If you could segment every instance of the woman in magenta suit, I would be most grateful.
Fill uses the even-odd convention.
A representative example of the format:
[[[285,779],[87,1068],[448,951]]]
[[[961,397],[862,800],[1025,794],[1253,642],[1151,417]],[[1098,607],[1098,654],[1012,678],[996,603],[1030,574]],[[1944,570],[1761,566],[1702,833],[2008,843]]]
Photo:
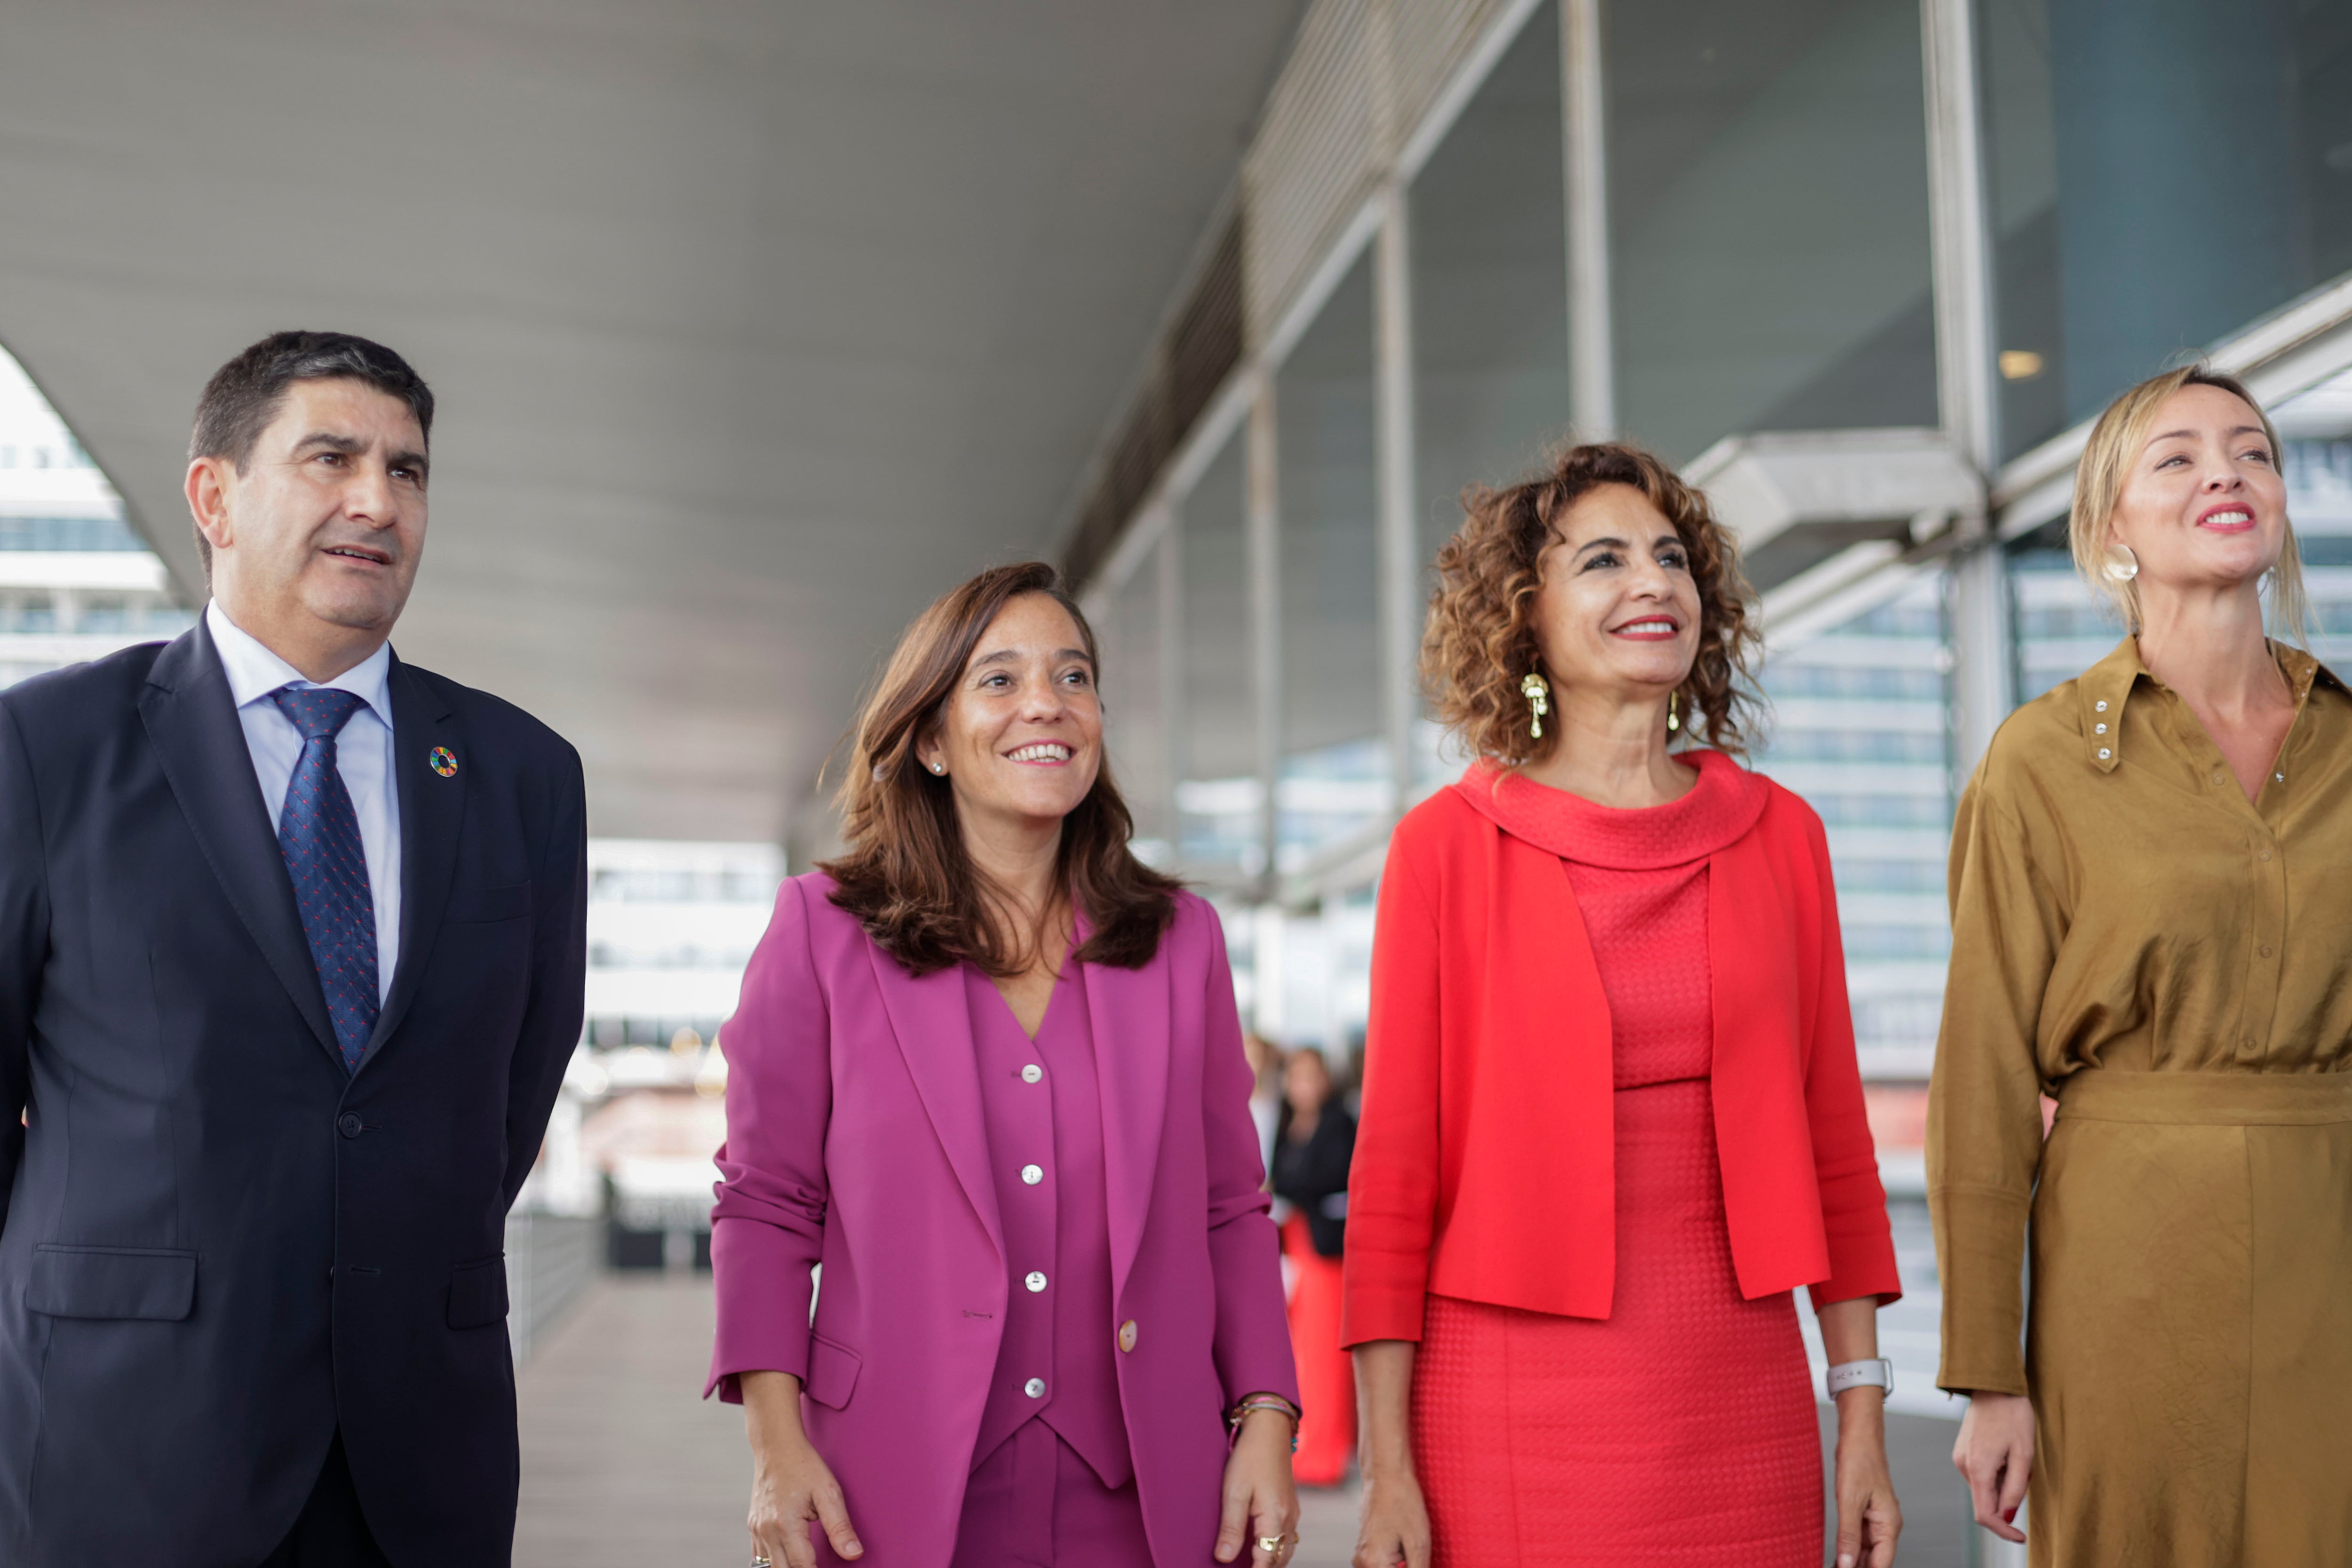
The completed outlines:
[[[1104,765],[1094,637],[1048,566],[987,572],[936,602],[907,632],[860,721],[842,801],[847,854],[785,884],[724,1037],[730,1069],[713,1242],[719,1321],[710,1386],[744,1405],[753,1454],[752,1561],[807,1565],[868,1559],[881,1568],[1190,1568],[1214,1561],[1280,1568],[1294,1548],[1296,1386],[1232,982],[1215,912],[1129,854],[1129,817]]]

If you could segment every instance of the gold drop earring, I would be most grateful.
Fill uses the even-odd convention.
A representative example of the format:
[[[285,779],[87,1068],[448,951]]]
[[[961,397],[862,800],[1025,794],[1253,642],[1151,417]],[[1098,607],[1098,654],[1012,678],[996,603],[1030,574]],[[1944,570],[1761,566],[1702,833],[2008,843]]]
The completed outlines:
[[[1670,692],[1666,721],[1666,727],[1670,733],[1678,731],[1680,727],[1677,710],[1679,692]]]
[[[1541,720],[1550,711],[1548,682],[1540,673],[1530,671],[1523,679],[1520,691],[1531,708],[1530,736],[1540,739],[1543,733]]]

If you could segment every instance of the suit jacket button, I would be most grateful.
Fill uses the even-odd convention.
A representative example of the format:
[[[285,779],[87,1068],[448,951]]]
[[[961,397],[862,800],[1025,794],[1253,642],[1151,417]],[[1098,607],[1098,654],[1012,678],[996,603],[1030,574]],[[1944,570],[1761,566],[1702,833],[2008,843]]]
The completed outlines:
[[[1118,1331],[1118,1344],[1121,1352],[1133,1352],[1138,1342],[1138,1325],[1132,1319],[1121,1323]]]
[[[361,1135],[364,1126],[358,1114],[346,1112],[337,1121],[338,1130],[346,1139],[354,1139]]]

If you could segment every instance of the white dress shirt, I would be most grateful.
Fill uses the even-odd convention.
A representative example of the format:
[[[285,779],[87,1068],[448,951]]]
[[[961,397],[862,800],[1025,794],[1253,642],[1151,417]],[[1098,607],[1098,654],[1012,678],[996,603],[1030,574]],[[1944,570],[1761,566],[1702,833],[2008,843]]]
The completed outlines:
[[[206,623],[226,674],[269,822],[276,830],[304,742],[300,732],[269,696],[286,686],[306,690],[319,685],[356,694],[363,702],[339,734],[337,749],[338,769],[355,810],[372,892],[378,952],[379,1004],[388,995],[399,953],[401,845],[394,762],[393,716],[388,688],[389,645],[329,683],[312,683],[256,638],[236,626],[215,600],[205,609]]]

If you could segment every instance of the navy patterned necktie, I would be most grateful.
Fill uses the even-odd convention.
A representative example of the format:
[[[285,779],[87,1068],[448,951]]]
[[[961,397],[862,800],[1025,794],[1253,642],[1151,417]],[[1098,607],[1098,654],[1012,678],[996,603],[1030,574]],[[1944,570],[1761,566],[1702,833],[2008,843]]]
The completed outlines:
[[[304,738],[303,747],[292,773],[278,826],[278,838],[346,1069],[355,1071],[380,1014],[378,949],[371,884],[355,810],[338,767],[337,735],[364,703],[360,696],[341,689],[285,688],[270,693],[271,699]]]

